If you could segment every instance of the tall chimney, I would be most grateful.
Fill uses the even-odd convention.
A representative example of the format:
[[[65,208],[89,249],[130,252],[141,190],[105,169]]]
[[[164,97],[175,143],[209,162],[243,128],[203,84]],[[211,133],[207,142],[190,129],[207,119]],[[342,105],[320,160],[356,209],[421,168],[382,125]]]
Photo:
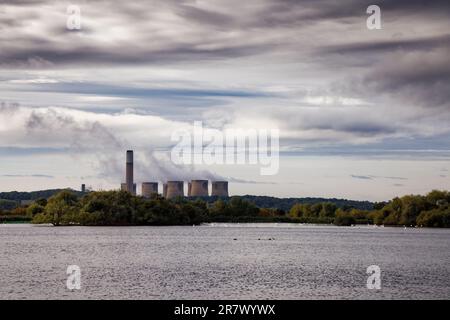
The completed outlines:
[[[130,192],[131,194],[135,194],[134,189],[133,167],[133,151],[131,150],[127,150],[126,157],[126,191]]]

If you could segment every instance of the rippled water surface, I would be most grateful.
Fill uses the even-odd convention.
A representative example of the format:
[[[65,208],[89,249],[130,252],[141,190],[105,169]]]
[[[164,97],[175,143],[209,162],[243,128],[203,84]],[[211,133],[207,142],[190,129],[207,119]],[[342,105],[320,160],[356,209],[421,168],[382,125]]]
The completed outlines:
[[[363,299],[446,299],[450,298],[450,230],[367,227],[341,227],[281,224],[217,224],[197,227],[61,227],[18,225],[0,225],[0,299],[83,299],[87,298],[106,299]],[[66,270],[68,265],[78,265],[81,269],[81,291],[69,291],[66,287]],[[382,273],[381,290],[368,290],[366,268],[370,265],[379,265]]]

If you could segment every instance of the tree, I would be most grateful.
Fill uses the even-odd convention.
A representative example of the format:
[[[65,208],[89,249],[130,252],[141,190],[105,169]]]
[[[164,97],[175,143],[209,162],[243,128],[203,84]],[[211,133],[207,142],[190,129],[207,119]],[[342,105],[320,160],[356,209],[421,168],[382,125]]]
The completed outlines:
[[[199,224],[207,220],[208,213],[206,208],[206,204],[202,201],[201,200],[197,200],[193,202],[187,202],[181,205],[180,208],[181,212],[183,212],[189,219],[189,224],[190,224],[194,225]]]
[[[342,210],[343,209],[338,209],[336,212],[336,216],[333,223],[336,225],[341,226],[351,226],[351,225],[356,223],[356,220],[350,212]]]
[[[382,224],[387,225],[399,225],[400,221],[401,214],[402,208],[402,202],[400,198],[397,197],[393,199],[381,210],[382,214],[381,213],[380,217],[383,216],[383,220]]]
[[[446,208],[445,210],[435,209],[429,211],[425,211],[420,214],[417,219],[417,225],[424,227],[450,227],[450,209]]]
[[[416,220],[420,213],[429,209],[431,207],[427,202],[425,197],[421,196],[408,195],[401,198],[402,204],[402,209],[399,222],[400,225],[416,225]]]
[[[289,215],[294,218],[297,218],[302,216],[303,214],[302,208],[303,208],[302,204],[296,203],[298,204],[293,205],[289,212]]]
[[[243,199],[240,197],[232,197],[229,203],[229,206],[232,216],[246,216],[248,217],[253,216],[257,216],[259,212],[259,209],[252,203]]]
[[[327,202],[323,203],[322,202],[322,207],[320,212],[319,215],[321,217],[334,217],[337,209],[337,207],[335,204]]]
[[[88,221],[97,221],[98,224],[105,225],[115,225],[136,224],[137,216],[137,210],[142,207],[143,198],[134,196],[128,192],[122,191],[107,191],[103,192],[91,192],[84,196],[81,201],[81,209],[84,214],[85,212],[84,218],[88,219]]]
[[[373,205],[373,209],[376,210],[380,210],[388,203],[386,202],[375,202]]]
[[[227,203],[221,199],[220,199],[216,201],[209,207],[209,212],[211,216],[229,216],[231,215],[229,207]]]
[[[46,198],[40,198],[34,201],[34,202],[39,205],[43,207],[45,207],[46,206],[48,201],[47,200]]]
[[[310,209],[311,213],[311,216],[316,217],[318,217],[321,211],[322,211],[323,205],[322,203],[317,203],[312,205],[311,205]]]
[[[314,211],[312,210],[311,205],[312,204],[301,204],[297,203],[291,208],[290,213],[289,213],[291,217],[306,217],[304,218],[312,217],[316,217],[316,213],[318,209],[319,211],[321,207],[314,205]]]
[[[437,202],[440,201],[444,200],[445,201],[448,203],[450,202],[450,192],[448,191],[433,190],[426,195],[426,200],[433,206],[437,205]]]
[[[302,216],[306,218],[313,217],[315,217],[315,213],[312,210],[312,205],[307,203],[302,205]]]
[[[24,207],[17,207],[10,211],[11,216],[12,215],[19,216],[26,216],[27,212],[27,209]]]
[[[27,216],[32,218],[33,217],[36,215],[45,211],[45,206],[43,206],[35,202],[36,203],[32,203],[26,210],[26,214]]]
[[[37,219],[35,220],[41,222],[51,223],[56,226],[60,226],[61,218],[66,214],[73,214],[77,209],[78,198],[71,192],[67,190],[65,190],[53,196],[49,199],[44,212],[36,215]]]
[[[350,210],[350,214],[357,220],[364,220],[368,219],[368,216],[369,212],[365,210],[355,209]]]

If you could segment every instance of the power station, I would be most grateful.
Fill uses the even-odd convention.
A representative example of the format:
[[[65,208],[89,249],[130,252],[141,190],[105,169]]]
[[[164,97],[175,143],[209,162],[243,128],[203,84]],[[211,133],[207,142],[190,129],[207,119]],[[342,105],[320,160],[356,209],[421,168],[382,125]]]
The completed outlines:
[[[135,195],[137,193],[136,192],[133,181],[134,181],[134,177],[133,152],[132,150],[128,150],[126,154],[126,191],[127,191]]]
[[[142,196],[146,198],[150,198],[153,194],[158,194],[158,183],[156,182],[143,182],[142,185]]]
[[[121,183],[121,190],[124,191],[129,191],[129,190],[126,183]],[[133,191],[131,193],[135,195],[136,195],[137,191],[136,185],[137,184],[133,183]]]
[[[134,183],[134,159],[133,150],[127,150],[126,155],[126,168],[125,183],[121,183],[121,190],[129,192],[135,196],[137,193],[136,183]],[[163,198],[172,199],[178,197],[184,197],[184,181],[168,181],[163,184]],[[209,196],[208,186],[210,182],[207,180],[193,180],[188,183],[188,188],[187,197],[205,197]],[[228,197],[228,181],[211,181],[211,196],[215,196]],[[158,182],[143,182],[141,186],[141,193],[143,197],[148,198],[155,194],[158,194]]]
[[[166,198],[169,199],[177,197],[183,197],[184,195],[184,182],[182,181],[168,181],[167,184]]]
[[[228,197],[228,182],[226,181],[212,181],[212,185],[211,196],[221,196]]]
[[[192,180],[190,184],[191,184],[191,190],[190,194],[187,195],[189,196],[208,196],[208,181],[206,180]]]

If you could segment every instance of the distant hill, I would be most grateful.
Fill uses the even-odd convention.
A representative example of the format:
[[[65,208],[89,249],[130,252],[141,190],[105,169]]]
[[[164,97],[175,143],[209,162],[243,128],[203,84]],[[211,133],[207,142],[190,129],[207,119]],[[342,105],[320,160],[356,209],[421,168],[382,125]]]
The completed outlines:
[[[294,204],[299,203],[304,203],[313,204],[318,203],[329,202],[335,204],[338,208],[342,208],[349,207],[364,210],[372,210],[374,203],[367,201],[360,201],[343,199],[331,198],[318,198],[314,197],[298,198],[280,198],[265,196],[257,196],[246,195],[244,198],[254,203],[258,206],[268,208],[276,208],[284,210],[289,210]]]
[[[279,209],[287,211],[296,203],[307,203],[312,204],[324,202],[329,202],[334,204],[340,208],[355,208],[363,210],[373,210],[374,203],[367,201],[361,201],[341,199],[331,198],[330,199],[324,198],[314,198],[310,197],[304,198],[280,198],[265,196],[244,195],[240,197],[253,203],[258,207]],[[0,204],[4,199],[3,203],[9,207],[3,209],[10,209],[12,204],[11,201],[15,201],[19,205],[22,200],[34,200],[42,198],[48,198],[65,189],[52,189],[50,190],[44,190],[28,192],[19,192],[15,191],[11,192],[4,192],[0,193]],[[209,203],[216,201],[220,197],[214,196],[210,197],[200,197],[205,201]],[[83,194],[79,191],[71,190],[75,193],[80,196]],[[221,198],[228,202],[229,198]]]
[[[335,204],[339,208],[354,208],[362,210],[372,210],[374,206],[374,202],[331,198],[317,198],[313,197],[299,198],[281,198],[266,196],[245,195],[240,197],[253,203],[257,206],[263,208],[267,208],[280,209],[285,211],[289,211],[294,204],[299,203],[305,204],[306,203],[311,204],[327,202]],[[212,197],[200,197],[204,200],[209,203],[216,201],[219,197],[216,196]],[[226,201],[230,198],[226,198],[220,197]]]
[[[0,195],[0,199],[17,201],[19,202],[23,200],[36,200],[41,198],[45,198],[47,199],[51,197],[53,195],[63,190],[68,190],[66,189],[50,189],[48,190],[44,190],[28,192],[20,192],[16,191],[8,192],[1,192]],[[72,190],[73,189],[68,189],[76,193],[81,194],[81,192]]]

